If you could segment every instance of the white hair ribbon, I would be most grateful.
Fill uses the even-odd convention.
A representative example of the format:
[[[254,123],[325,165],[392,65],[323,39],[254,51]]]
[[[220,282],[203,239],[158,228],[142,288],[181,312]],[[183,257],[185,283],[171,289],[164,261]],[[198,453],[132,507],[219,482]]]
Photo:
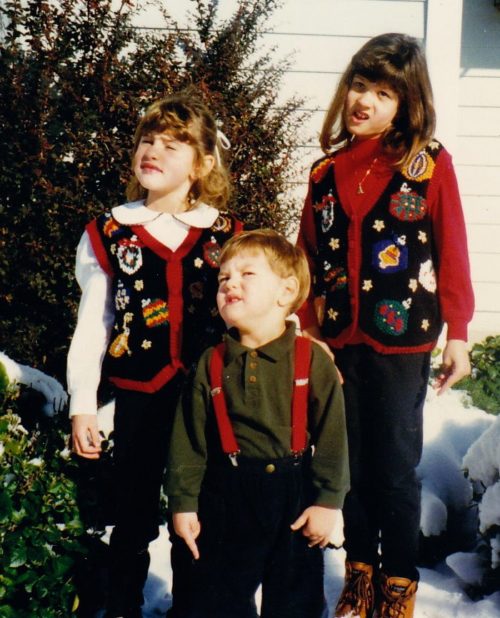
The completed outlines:
[[[225,134],[217,128],[217,141],[215,149],[215,155],[219,166],[222,164],[219,149],[220,146],[224,150],[228,150],[231,148],[231,144],[229,140]]]

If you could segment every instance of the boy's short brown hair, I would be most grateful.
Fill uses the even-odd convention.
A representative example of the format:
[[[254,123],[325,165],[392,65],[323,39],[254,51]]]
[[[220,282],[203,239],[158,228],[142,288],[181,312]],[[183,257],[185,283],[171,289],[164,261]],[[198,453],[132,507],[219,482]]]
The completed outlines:
[[[279,276],[283,278],[291,276],[296,277],[299,283],[297,296],[294,302],[289,308],[289,314],[293,313],[303,304],[309,293],[311,279],[307,259],[303,250],[289,241],[281,234],[271,229],[260,229],[241,232],[230,239],[223,246],[220,257],[220,265],[242,252],[256,253],[260,251],[264,253],[272,270]]]

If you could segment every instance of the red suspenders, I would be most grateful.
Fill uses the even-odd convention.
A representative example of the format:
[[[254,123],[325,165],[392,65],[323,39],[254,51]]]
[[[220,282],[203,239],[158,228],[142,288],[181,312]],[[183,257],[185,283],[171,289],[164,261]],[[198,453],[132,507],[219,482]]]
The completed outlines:
[[[306,433],[307,427],[308,398],[309,380],[309,374],[311,351],[311,340],[304,337],[296,337],[295,342],[295,357],[294,380],[292,399],[292,442],[291,447],[292,453],[297,454],[303,452],[306,447],[307,437]]]
[[[223,451],[230,456],[234,457],[239,453],[239,449],[228,415],[225,397],[222,386],[224,351],[225,347],[224,343],[220,343],[213,350],[210,361],[210,374],[211,394],[213,402],[217,424],[222,445]]]
[[[292,425],[291,449],[292,453],[297,455],[302,453],[306,447],[307,437],[307,414],[309,371],[311,352],[311,341],[303,337],[296,337],[295,341],[294,380],[292,399],[291,427]],[[235,456],[240,452],[229,418],[222,383],[223,374],[224,342],[214,348],[210,361],[210,377],[211,391],[217,424],[222,445],[223,452],[229,455],[236,466]]]

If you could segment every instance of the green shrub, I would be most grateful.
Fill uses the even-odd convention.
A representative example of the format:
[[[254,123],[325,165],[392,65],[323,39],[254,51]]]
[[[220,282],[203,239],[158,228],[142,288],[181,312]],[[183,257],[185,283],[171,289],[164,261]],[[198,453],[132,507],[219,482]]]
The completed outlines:
[[[495,414],[500,414],[500,335],[486,337],[482,342],[474,344],[470,352],[470,357],[472,369],[471,376],[464,378],[454,386],[455,388],[467,391],[471,398],[473,405],[486,411]]]
[[[66,617],[70,615],[75,596],[73,577],[76,558],[85,551],[82,542],[84,530],[79,518],[76,502],[76,487],[70,476],[72,467],[63,432],[55,426],[47,431],[33,430],[29,432],[22,425],[20,416],[15,412],[18,401],[9,394],[3,401],[0,410],[0,548],[0,617],[5,618],[47,618]]]
[[[291,99],[278,104],[278,91],[287,62],[273,63],[273,50],[260,52],[259,38],[278,2],[274,0],[237,0],[233,16],[222,22],[217,18],[218,0],[191,0],[190,30],[182,30],[167,14],[168,2],[152,0],[142,5],[160,7],[168,29],[154,32],[133,27],[137,14],[136,3],[129,0],[4,0],[0,5],[0,124],[3,132],[0,153],[0,291],[2,348],[16,361],[37,367],[63,380],[66,355],[74,325],[79,293],[73,275],[76,246],[86,223],[98,213],[124,201],[133,133],[143,108],[159,97],[194,84],[214,112],[232,144],[228,157],[235,190],[230,207],[249,226],[269,226],[284,232],[297,219],[298,205],[286,195],[299,136],[296,128],[302,124],[301,99]],[[25,434],[14,402],[9,395],[1,400],[0,423],[0,618],[54,617],[67,615],[74,592],[72,576],[73,561],[83,551],[82,528],[77,512],[71,461],[63,459],[65,428],[57,425]]]
[[[273,61],[273,50],[260,51],[259,38],[278,2],[274,0],[237,0],[233,16],[224,21],[218,20],[218,0],[191,0],[190,30],[182,29],[167,14],[169,2],[150,0],[141,6],[157,8],[164,14],[167,30],[149,30],[134,28],[139,4],[128,0],[59,0],[4,0],[0,5],[0,124],[3,133],[0,154],[0,295],[1,312],[0,339],[7,353],[19,362],[35,366],[62,380],[69,339],[74,327],[79,292],[73,278],[76,246],[86,223],[99,212],[124,201],[124,190],[129,177],[131,139],[140,114],[151,101],[193,84],[214,111],[232,144],[228,157],[235,190],[230,207],[250,226],[266,225],[284,231],[297,217],[297,204],[285,194],[293,175],[291,171],[303,116],[299,98],[278,103],[279,86],[287,64]]]
[[[6,395],[7,390],[9,385],[9,380],[5,369],[2,363],[0,361],[0,406],[2,405],[1,403]]]

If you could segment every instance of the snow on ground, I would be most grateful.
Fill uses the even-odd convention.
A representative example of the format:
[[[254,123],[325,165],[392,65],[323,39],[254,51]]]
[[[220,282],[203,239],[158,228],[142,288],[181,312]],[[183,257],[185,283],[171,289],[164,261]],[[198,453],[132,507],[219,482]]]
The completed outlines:
[[[461,400],[466,396],[460,391],[450,391],[439,397],[429,388],[424,411],[424,449],[418,472],[422,482],[421,529],[425,536],[437,535],[446,530],[449,509],[466,514],[472,498],[472,485],[464,475],[462,461],[470,446],[492,425],[495,417],[473,407],[465,408]],[[476,523],[463,521],[465,534],[468,525]]]
[[[472,484],[465,478],[462,469],[466,466],[472,479],[482,482],[489,489],[485,494],[487,501],[479,512],[481,529],[485,530],[496,521],[500,521],[500,486],[498,482],[500,462],[500,419],[472,407],[466,407],[463,402],[464,394],[458,391],[448,392],[439,397],[429,388],[424,415],[424,452],[418,473],[422,481],[422,511],[421,528],[426,536],[438,534],[446,529],[448,511],[461,514],[458,519],[463,527],[463,534],[475,534],[478,523],[473,509],[468,508],[472,495]],[[467,596],[465,587],[480,580],[483,568],[476,553],[456,552],[432,569],[422,568],[414,618],[500,618],[500,591],[486,598],[474,601]],[[145,618],[157,618],[163,615],[170,605],[171,571],[169,561],[169,544],[166,529],[162,529],[160,536],[150,547],[152,560],[148,580],[146,584],[144,614]],[[325,550],[325,590],[330,616],[343,584],[345,553],[341,550]]]
[[[500,592],[482,600],[474,602],[468,598],[461,586],[460,581],[451,569],[442,563],[436,570],[420,569],[421,579],[417,596],[414,618],[486,618],[500,618]],[[164,615],[170,604],[170,596],[171,572],[168,558],[169,552],[168,534],[164,528],[159,538],[150,546],[152,562],[145,590],[146,602],[143,611],[145,618],[158,618]],[[325,550],[325,590],[330,616],[343,585],[345,555],[343,550]]]

